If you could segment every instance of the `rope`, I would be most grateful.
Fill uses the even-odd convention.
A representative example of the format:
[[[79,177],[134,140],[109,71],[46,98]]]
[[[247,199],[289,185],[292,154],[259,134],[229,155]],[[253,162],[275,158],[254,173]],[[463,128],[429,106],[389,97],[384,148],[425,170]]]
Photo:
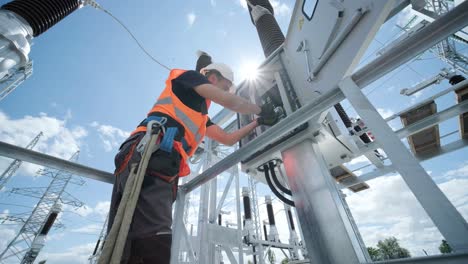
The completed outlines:
[[[98,264],[120,263],[123,253],[131,223],[141,189],[141,188],[148,164],[150,158],[153,152],[159,148],[159,144],[146,144],[140,164],[131,164],[131,172],[125,186],[123,196],[119,205],[117,213],[114,222],[105,242]],[[157,133],[151,135],[151,139],[147,142],[156,142],[160,132],[159,130]]]

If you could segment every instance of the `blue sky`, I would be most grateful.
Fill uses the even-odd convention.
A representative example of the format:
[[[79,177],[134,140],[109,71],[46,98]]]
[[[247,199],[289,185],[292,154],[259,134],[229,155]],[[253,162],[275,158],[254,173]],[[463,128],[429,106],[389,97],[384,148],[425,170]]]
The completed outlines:
[[[24,146],[41,130],[45,133],[36,150],[67,159],[80,148],[80,163],[107,171],[113,171],[113,158],[120,143],[144,116],[163,88],[168,72],[144,55],[126,32],[107,15],[89,6],[75,12],[35,40],[30,56],[34,61],[34,75],[0,103],[0,140]],[[170,67],[189,69],[195,68],[196,50],[201,49],[210,53],[216,61],[227,63],[233,67],[238,83],[249,65],[258,65],[264,58],[256,31],[251,22],[242,0],[218,1],[187,0],[180,4],[169,1],[102,1],[98,2],[123,21],[154,56]],[[422,255],[422,247],[430,253],[436,253],[440,236],[398,176],[389,176],[370,181],[371,190],[354,195],[350,194],[348,200],[365,241],[369,246],[389,235],[394,235],[416,255]],[[60,263],[65,259],[83,263],[92,251],[106,213],[111,190],[110,185],[89,180],[84,186],[69,186],[68,191],[85,203],[87,207],[76,210],[66,206],[60,220],[66,227],[52,231],[48,242],[38,259],[49,258],[48,263]],[[439,72],[446,65],[427,52],[421,58],[405,65],[372,84],[364,90],[384,116],[397,112],[449,86],[446,81],[412,97],[400,96],[399,91]],[[467,149],[422,163],[461,212],[468,218],[468,177]],[[371,60],[377,50],[402,33],[395,25],[411,15],[409,11],[405,11],[384,25],[370,46],[364,62]],[[38,200],[4,192],[0,193],[0,213],[9,214],[27,213]],[[7,188],[46,186],[50,180],[44,177],[32,177],[39,166],[24,164],[18,174],[8,183]],[[294,4],[293,0],[275,0],[276,17],[285,35]],[[16,226],[9,223],[0,227],[0,249],[6,244],[5,238],[13,236]],[[450,93],[437,101],[439,111],[454,104],[454,95]],[[456,119],[440,124],[441,135],[455,130],[458,125]],[[365,160],[359,159],[350,164],[351,169],[365,165]],[[444,144],[458,139],[456,135],[442,139]],[[8,166],[8,160],[1,158],[0,170]],[[268,190],[260,185],[261,202]],[[402,127],[397,119],[390,124],[395,128]],[[222,178],[219,183],[221,191],[226,178]],[[352,115],[353,111],[345,101],[344,105]],[[278,211],[283,207],[276,202],[275,207]],[[216,107],[211,111],[212,115],[221,108]],[[393,210],[380,210],[385,205]],[[225,206],[232,210],[233,202]],[[247,182],[244,176],[242,183],[245,187]],[[262,219],[267,216],[261,209]],[[197,191],[191,200],[196,201]],[[286,223],[284,219],[279,219],[279,223]],[[287,236],[283,228],[281,236]],[[8,2],[0,0],[0,5]]]

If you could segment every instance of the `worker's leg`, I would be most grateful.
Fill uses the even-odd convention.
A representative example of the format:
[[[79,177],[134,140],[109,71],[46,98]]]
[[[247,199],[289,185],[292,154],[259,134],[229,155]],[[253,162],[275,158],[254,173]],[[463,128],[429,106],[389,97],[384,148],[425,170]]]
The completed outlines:
[[[115,173],[115,180],[113,188],[110,208],[109,215],[107,232],[109,233],[113,224],[124,190],[125,185],[129,175],[130,175],[130,164],[135,163],[140,163],[141,155],[134,150],[135,145],[140,141],[142,135],[137,135],[131,137],[124,142],[115,158],[115,164],[116,168]],[[130,256],[131,241],[127,241],[123,254],[121,262],[123,264],[127,263]]]
[[[161,151],[154,154],[148,167],[152,170],[145,177],[135,212],[130,230],[129,237],[132,241],[130,263],[158,263],[165,264],[170,262],[170,254],[172,238],[171,232],[172,220],[172,207],[175,197],[175,193],[176,179],[180,162],[180,155],[175,151],[171,154]],[[170,175],[176,178],[164,177],[165,180],[155,175]],[[172,182],[166,181],[168,179]]]
[[[137,144],[143,135],[134,135],[126,140],[121,146],[118,153],[115,157],[115,163],[116,169],[114,175],[115,175],[115,179],[112,192],[111,203],[109,213],[108,225],[107,232],[109,232],[111,228],[120,203],[122,197],[125,184],[129,174],[130,174],[130,166],[127,165],[133,163],[138,163],[140,159],[140,155],[133,153],[135,144]]]

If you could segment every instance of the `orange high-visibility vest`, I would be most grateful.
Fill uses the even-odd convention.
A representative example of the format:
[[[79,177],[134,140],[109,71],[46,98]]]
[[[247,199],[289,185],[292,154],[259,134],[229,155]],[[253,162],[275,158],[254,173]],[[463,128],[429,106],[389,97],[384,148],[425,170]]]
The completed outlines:
[[[174,69],[170,71],[169,77],[166,81],[166,86],[151,110],[149,111],[148,116],[156,112],[163,113],[171,117],[185,128],[184,138],[190,150],[185,150],[182,143],[174,140],[174,148],[179,152],[182,157],[179,174],[182,177],[190,174],[190,169],[187,163],[187,159],[194,154],[198,146],[205,136],[206,130],[206,124],[208,120],[208,115],[194,110],[182,103],[178,97],[172,92],[172,80],[178,77],[182,74],[186,72],[186,70]],[[133,134],[146,131],[146,126],[141,126],[131,133]],[[206,98],[206,109],[210,108],[211,101]]]

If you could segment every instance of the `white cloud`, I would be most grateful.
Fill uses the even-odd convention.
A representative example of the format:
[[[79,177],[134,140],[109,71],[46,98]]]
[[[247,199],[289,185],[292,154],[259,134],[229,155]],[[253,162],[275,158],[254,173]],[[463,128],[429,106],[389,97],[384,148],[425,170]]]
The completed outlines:
[[[423,248],[430,254],[437,254],[442,237],[440,233],[417,201],[404,182],[399,176],[388,176],[378,178],[368,182],[371,187],[370,189],[357,193],[348,193],[347,201],[350,207],[361,234],[367,246],[375,246],[378,241],[390,236],[394,236],[400,240],[400,244],[408,249],[414,256],[423,255]],[[439,185],[442,190],[467,220],[468,217],[468,179],[459,179],[443,183]]]
[[[381,116],[385,119],[393,115],[394,113],[393,111],[389,109],[377,108],[377,110]]]
[[[463,177],[468,177],[468,162],[467,162],[463,164],[463,165],[456,169],[448,171],[447,172],[443,174],[443,177],[447,179],[451,179]]]
[[[0,227],[0,238],[1,236],[0,243],[0,249],[3,251],[7,246],[9,242],[13,239],[16,234],[16,231],[10,227],[6,226],[7,225],[3,225],[1,226]]]
[[[88,263],[88,258],[92,253],[95,247],[95,243],[89,243],[85,244],[72,247],[65,251],[57,252],[50,252],[47,250],[42,251],[36,260],[40,260],[47,259],[47,264],[60,264],[64,263],[71,264],[81,264]]]
[[[110,201],[99,201],[94,207],[86,205],[83,206],[79,208],[76,208],[70,205],[64,204],[63,207],[63,211],[66,211],[71,212],[78,215],[82,217],[85,217],[93,215],[100,216],[98,217],[104,221],[104,220],[107,215],[109,211],[110,205]]]
[[[369,161],[366,157],[366,156],[363,155],[358,157],[350,161],[351,162],[346,163],[346,165],[354,165],[362,163],[369,163]]]
[[[270,1],[273,7],[276,16],[286,16],[291,14],[291,9],[288,5],[284,3],[279,0],[272,0]]]
[[[290,6],[280,0],[270,0],[270,2],[273,8],[274,12],[276,16],[284,16],[291,15],[291,10],[292,10]],[[247,10],[247,1],[245,0],[239,0],[239,4],[245,9]]]
[[[109,211],[110,205],[110,201],[101,201],[97,203],[94,209],[94,212],[100,216],[103,220],[106,217]]]
[[[197,17],[195,13],[193,12],[191,12],[187,14],[187,21],[190,28],[194,23]]]
[[[72,206],[68,205],[64,205],[64,207],[70,208],[69,210],[73,212],[82,217],[86,217],[91,214],[92,214],[94,210],[93,208],[86,205],[82,206],[83,207],[76,208]]]
[[[415,15],[417,16],[417,13],[410,7],[412,6],[408,6],[399,13],[396,18],[396,24],[402,27],[404,27]],[[415,25],[421,21],[422,19],[419,17],[417,17],[416,20],[411,24]]]
[[[239,0],[239,4],[245,9],[247,9],[247,0]]]
[[[120,145],[130,134],[130,132],[123,131],[122,129],[117,128],[110,125],[102,125],[95,121],[90,124],[90,125],[95,128],[99,134],[99,136],[104,146],[105,151],[109,152],[120,146]]]
[[[76,233],[81,233],[94,234],[98,235],[101,231],[102,229],[102,225],[98,224],[89,224],[84,226],[68,230],[71,232]]]
[[[79,125],[72,128],[67,127],[67,117],[69,121],[71,114],[69,114],[63,119],[48,116],[46,113],[40,113],[34,116],[29,115],[18,119],[12,119],[0,110],[0,140],[12,144],[24,147],[28,145],[33,138],[42,131],[43,135],[33,150],[66,159],[69,159],[79,148],[81,144],[81,140],[87,136],[87,130]],[[33,176],[40,166],[27,163],[23,163],[20,172],[21,173]],[[7,165],[12,161],[3,159],[0,162],[1,167]]]

